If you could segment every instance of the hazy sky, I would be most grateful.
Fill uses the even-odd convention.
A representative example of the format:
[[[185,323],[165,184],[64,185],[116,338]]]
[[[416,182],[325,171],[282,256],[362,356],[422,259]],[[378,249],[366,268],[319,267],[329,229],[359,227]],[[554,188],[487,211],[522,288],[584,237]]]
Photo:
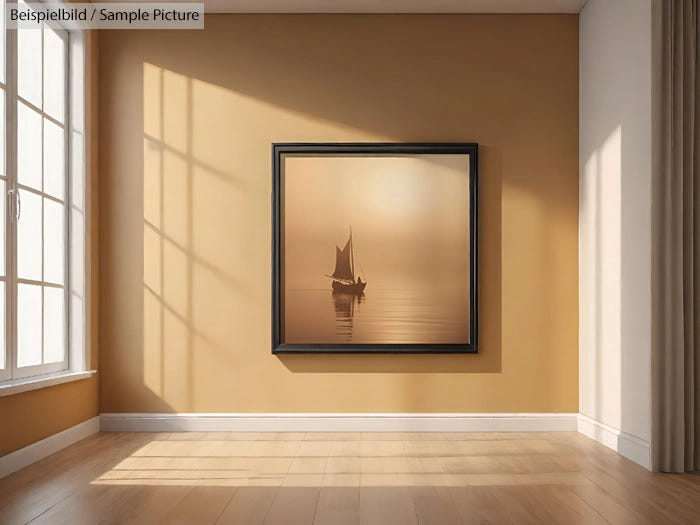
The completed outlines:
[[[368,283],[366,294],[374,288],[413,289],[430,286],[468,289],[469,257],[469,228],[468,155],[361,156],[287,156],[283,163],[283,273],[285,289],[330,289],[331,281],[323,275],[332,273],[335,265],[335,246],[343,247],[352,226],[355,255],[355,269]]]

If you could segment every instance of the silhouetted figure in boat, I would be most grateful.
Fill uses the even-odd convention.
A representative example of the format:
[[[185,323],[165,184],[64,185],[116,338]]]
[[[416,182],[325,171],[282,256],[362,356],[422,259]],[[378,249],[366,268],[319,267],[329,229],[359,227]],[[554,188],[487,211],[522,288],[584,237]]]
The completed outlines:
[[[362,281],[358,275],[356,282],[354,271],[354,254],[352,240],[352,232],[350,228],[350,237],[342,250],[336,246],[336,264],[335,269],[332,275],[326,275],[332,279],[332,288],[334,292],[354,294],[358,295],[363,293],[367,283]]]

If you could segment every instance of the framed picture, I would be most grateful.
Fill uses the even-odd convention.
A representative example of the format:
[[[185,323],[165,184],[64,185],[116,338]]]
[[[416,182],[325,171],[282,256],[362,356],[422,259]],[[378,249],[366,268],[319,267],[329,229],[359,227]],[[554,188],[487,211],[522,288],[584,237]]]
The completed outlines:
[[[272,145],[272,277],[272,353],[477,353],[477,143],[282,143]]]

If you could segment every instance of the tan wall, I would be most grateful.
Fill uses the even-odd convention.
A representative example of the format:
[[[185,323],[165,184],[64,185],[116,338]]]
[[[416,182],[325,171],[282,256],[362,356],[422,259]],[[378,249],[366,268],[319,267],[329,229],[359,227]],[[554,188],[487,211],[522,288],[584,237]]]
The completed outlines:
[[[89,419],[98,415],[98,384],[97,377],[93,376],[91,378],[0,398],[0,417],[3,422],[0,432],[0,457]]]
[[[13,423],[9,425],[0,425],[0,456],[4,455],[59,432],[98,415],[98,379],[96,375],[86,379],[4,397],[0,397],[0,421]],[[93,297],[92,307],[89,315],[91,326],[91,367],[96,370],[99,366],[98,341],[98,303],[97,298],[99,277],[98,272],[98,181],[97,174],[98,132],[97,109],[98,75],[94,74],[97,70],[98,50],[98,34],[93,31],[89,53],[90,66],[87,73],[90,81],[89,110],[90,125],[92,130],[87,146],[91,152],[88,174],[90,178],[91,204],[91,220],[93,227],[89,232],[92,258],[90,291]]]
[[[101,33],[100,62],[100,260],[100,342],[101,348],[100,411],[105,412],[177,411],[182,412],[577,412],[578,33],[576,15],[500,15],[432,16],[208,15],[205,31],[108,31]],[[320,355],[273,356],[270,352],[270,143],[281,141],[476,141],[480,143],[480,355]]]

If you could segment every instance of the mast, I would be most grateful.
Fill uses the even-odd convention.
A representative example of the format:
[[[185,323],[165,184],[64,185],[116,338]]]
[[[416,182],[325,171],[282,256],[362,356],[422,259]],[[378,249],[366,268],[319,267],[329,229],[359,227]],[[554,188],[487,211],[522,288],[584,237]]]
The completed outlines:
[[[354,247],[352,243],[352,230],[350,225],[350,243],[351,247],[350,251],[351,259],[351,270],[353,281],[355,280],[354,265]]]

